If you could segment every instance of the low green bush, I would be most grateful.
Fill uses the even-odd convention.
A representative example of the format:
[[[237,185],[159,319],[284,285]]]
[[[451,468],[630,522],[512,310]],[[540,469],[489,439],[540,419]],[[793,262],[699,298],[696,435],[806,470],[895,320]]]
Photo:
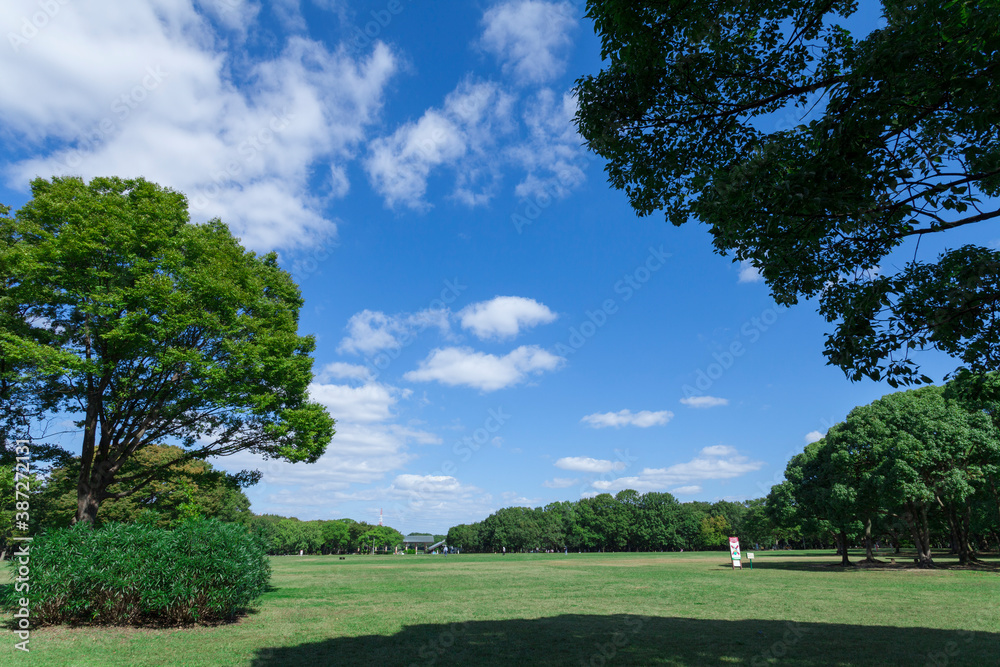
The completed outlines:
[[[143,524],[107,524],[96,529],[84,524],[42,533],[32,541],[30,595],[33,621],[39,624],[82,623],[118,625],[183,624],[231,619],[264,593],[270,577],[270,565],[261,542],[240,525],[210,520],[191,520],[169,531]]]

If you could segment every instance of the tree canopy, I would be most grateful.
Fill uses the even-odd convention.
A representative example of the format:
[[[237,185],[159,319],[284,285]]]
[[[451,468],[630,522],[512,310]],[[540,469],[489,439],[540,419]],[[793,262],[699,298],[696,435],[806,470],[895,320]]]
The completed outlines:
[[[74,177],[32,181],[32,199],[13,216],[0,219],[0,371],[6,389],[0,394],[0,412],[27,419],[68,413],[77,416],[81,434],[76,521],[93,521],[102,500],[125,497],[150,483],[165,470],[189,460],[249,451],[294,462],[315,462],[334,434],[334,421],[322,406],[308,399],[314,338],[297,334],[302,297],[288,273],[279,268],[275,253],[259,256],[244,249],[220,220],[191,225],[185,196],[141,179],[97,178],[88,183]],[[180,445],[178,457],[151,470],[124,473],[124,465],[146,446],[165,442]],[[12,434],[4,421],[3,445],[8,448]]]
[[[972,409],[948,397],[945,387],[931,386],[914,390],[894,393],[851,411],[844,421],[832,427],[825,438],[806,447],[804,452],[792,458],[785,471],[786,481],[774,489],[769,499],[776,519],[786,512],[788,504],[794,505],[798,519],[824,523],[847,546],[847,537],[859,534],[862,524],[870,561],[872,532],[885,532],[888,524],[897,524],[910,534],[921,565],[932,565],[932,547],[939,523],[962,563],[976,560],[970,537],[981,505],[992,516],[982,527],[992,526],[996,531],[1000,502],[995,481],[1000,471],[1000,434],[985,411]],[[848,565],[846,550],[842,561]]]
[[[125,497],[106,500],[101,504],[99,522],[143,523],[172,528],[188,517],[212,518],[227,522],[242,522],[250,517],[250,502],[240,487],[255,481],[216,470],[209,462],[193,459],[164,469],[163,464],[180,459],[184,453],[180,447],[151,445],[138,450],[122,469],[123,476],[158,471],[153,480],[141,489]],[[45,527],[60,527],[70,525],[75,517],[77,505],[77,486],[80,462],[78,457],[66,465],[54,467],[36,497],[32,518]],[[114,496],[123,489],[113,484],[108,490]]]
[[[578,127],[590,148],[606,159],[610,182],[625,193],[640,216],[661,210],[675,226],[695,219],[710,226],[715,250],[758,267],[778,303],[789,305],[818,296],[820,313],[837,326],[827,337],[825,355],[851,378],[886,379],[892,386],[929,381],[910,354],[915,349],[938,348],[976,372],[997,369],[1000,354],[1000,251],[969,244],[945,251],[935,258],[920,259],[917,251],[922,237],[1000,217],[1000,90],[994,84],[1000,74],[1000,4],[985,0],[952,0],[938,3],[882,0],[885,26],[857,38],[841,24],[858,8],[854,0],[716,0],[708,2],[588,0],[588,12],[602,41],[603,71],[578,79]],[[887,259],[907,242],[915,247],[898,270],[890,273]]]

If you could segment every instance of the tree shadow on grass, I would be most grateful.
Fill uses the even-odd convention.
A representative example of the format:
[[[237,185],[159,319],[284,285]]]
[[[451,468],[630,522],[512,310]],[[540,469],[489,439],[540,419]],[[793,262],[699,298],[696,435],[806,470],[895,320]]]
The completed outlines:
[[[863,553],[856,555],[852,552],[850,566],[842,566],[840,555],[833,555],[828,558],[820,559],[813,557],[808,560],[790,560],[766,558],[758,558],[753,561],[753,568],[763,570],[804,571],[840,571],[849,572],[865,570],[927,570],[919,566],[915,553],[885,554],[877,556],[875,563],[868,563]],[[948,554],[935,554],[932,570],[967,570],[1000,574],[1000,563],[993,554],[981,554],[979,561],[965,565],[960,565],[955,556]],[[717,563],[717,568],[732,569],[731,560]],[[743,559],[741,569],[752,570],[749,559]]]
[[[796,622],[775,620],[705,620],[624,615],[563,615],[549,618],[475,621],[407,626],[393,636],[378,635],[336,638],[293,646],[260,649],[251,664],[255,667],[313,666],[358,664],[387,666],[478,665],[727,665],[786,665],[802,667],[888,665],[960,665],[979,666],[996,664],[1000,633]]]

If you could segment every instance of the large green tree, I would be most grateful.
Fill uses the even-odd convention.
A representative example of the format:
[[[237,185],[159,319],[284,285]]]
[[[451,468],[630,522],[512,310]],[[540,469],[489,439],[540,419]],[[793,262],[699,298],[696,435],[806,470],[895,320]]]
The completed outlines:
[[[104,500],[99,517],[100,522],[152,523],[162,527],[171,527],[193,514],[229,522],[246,522],[250,516],[250,501],[240,488],[257,480],[241,475],[231,475],[216,469],[206,461],[193,459],[165,468],[164,464],[177,460],[185,454],[181,448],[173,446],[150,445],[137,451],[122,468],[122,474],[129,476],[158,471],[151,482],[136,492],[123,497]],[[32,516],[45,526],[68,526],[74,521],[77,507],[77,482],[79,475],[80,460],[76,457],[66,465],[53,468],[34,504]],[[113,484],[107,491],[115,497],[122,490]]]
[[[910,527],[921,564],[931,565],[931,525],[934,514],[940,513],[949,526],[961,563],[975,559],[969,540],[973,499],[1000,467],[1000,441],[997,430],[984,412],[970,412],[962,404],[945,399],[945,388],[935,386],[887,395],[869,405],[854,409],[848,416],[852,436],[859,440],[868,440],[874,443],[878,467],[873,477],[881,481],[880,496],[889,506],[899,508],[901,515]]]
[[[77,414],[81,449],[76,521],[93,522],[103,500],[128,496],[151,482],[165,470],[189,460],[249,451],[294,462],[315,462],[332,438],[334,422],[322,406],[308,399],[307,388],[312,376],[313,337],[298,335],[298,315],[303,299],[288,273],[279,268],[275,253],[259,256],[242,248],[221,220],[191,225],[184,195],[143,180],[58,178],[32,181],[32,199],[12,217],[0,217],[0,357],[4,362],[4,381],[33,390],[0,394],[1,410],[30,415]],[[178,444],[182,453],[156,470],[123,474],[123,467],[140,449],[164,441]]]
[[[881,0],[886,25],[858,38],[842,25],[857,8],[855,0],[588,0],[587,8],[602,41],[603,71],[578,80],[578,127],[590,148],[606,159],[611,184],[625,191],[640,216],[662,210],[673,225],[696,221],[709,225],[716,250],[759,268],[778,303],[789,305],[818,296],[820,313],[837,326],[828,336],[825,354],[851,378],[885,378],[891,385],[926,381],[910,352],[932,346],[955,356],[974,371],[997,369],[1000,358],[1000,251],[967,245],[927,258],[916,254],[922,237],[996,219],[1000,214],[995,198],[1000,192],[1000,26],[1000,4],[992,0]],[[888,257],[894,253],[900,269],[889,273]]]

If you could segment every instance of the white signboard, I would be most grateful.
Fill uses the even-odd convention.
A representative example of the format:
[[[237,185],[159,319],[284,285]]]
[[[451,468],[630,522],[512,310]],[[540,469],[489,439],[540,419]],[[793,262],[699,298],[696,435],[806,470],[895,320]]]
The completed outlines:
[[[741,560],[740,547],[738,537],[730,537],[730,548],[733,567],[742,569],[741,564]]]

